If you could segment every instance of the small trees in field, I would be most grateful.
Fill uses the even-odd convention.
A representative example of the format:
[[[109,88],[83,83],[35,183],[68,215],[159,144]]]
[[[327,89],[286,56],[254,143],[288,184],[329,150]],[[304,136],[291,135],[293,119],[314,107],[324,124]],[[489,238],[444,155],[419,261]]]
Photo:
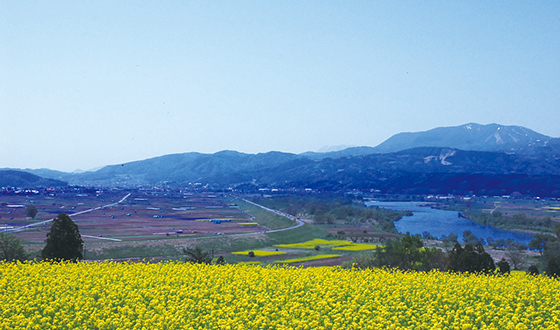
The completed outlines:
[[[29,204],[26,208],[26,215],[34,220],[38,212],[37,207],[33,204]]]
[[[378,267],[384,266],[398,268],[406,270],[411,270],[428,271],[434,269],[443,269],[445,256],[443,252],[436,248],[425,248],[422,241],[419,236],[412,236],[408,232],[400,241],[388,240],[384,248],[378,247],[375,252],[375,262]]]
[[[474,246],[467,243],[463,248],[460,243],[456,243],[449,254],[449,265],[448,267],[450,271],[459,272],[473,272],[490,274],[494,272],[496,268],[492,257],[484,251],[483,245],[479,242]]]
[[[509,275],[510,273],[510,266],[506,259],[504,258],[503,258],[498,262],[496,264],[499,268],[499,273],[502,275]]]
[[[183,249],[183,252],[186,256],[185,260],[186,262],[203,264],[209,264],[212,262],[212,258],[209,252],[203,250],[199,247],[194,247],[196,248],[189,248]]]
[[[14,261],[24,261],[28,259],[29,255],[25,251],[18,238],[13,235],[1,232],[0,233],[0,260],[4,260],[9,262]]]
[[[545,269],[545,273],[550,276],[555,277],[560,277],[560,242],[556,241],[548,243],[543,253],[543,264]]]

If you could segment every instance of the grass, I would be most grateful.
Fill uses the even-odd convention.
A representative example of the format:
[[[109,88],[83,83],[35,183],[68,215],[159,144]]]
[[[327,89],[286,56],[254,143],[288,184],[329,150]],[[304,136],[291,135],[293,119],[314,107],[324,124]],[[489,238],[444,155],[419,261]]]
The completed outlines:
[[[276,260],[275,263],[279,264],[283,264],[296,263],[308,261],[319,260],[325,259],[336,258],[341,257],[341,255],[333,254],[320,254],[316,255],[307,257],[290,259],[280,260]]]
[[[254,217],[254,219],[259,225],[264,226],[272,230],[286,228],[293,226],[297,223],[287,218],[274,213],[268,211],[262,208],[246,202],[240,199],[235,199],[234,202],[241,207],[240,208]]]
[[[86,260],[101,260],[110,259],[135,258],[147,258],[159,256],[176,257],[182,256],[182,251],[172,245],[163,245],[155,246],[144,244],[140,245],[122,245],[109,247],[98,250],[88,251],[86,245],[86,251],[85,256]]]
[[[327,235],[327,231],[324,228],[310,224],[305,224],[297,229],[265,234],[271,239],[271,245],[278,244],[284,244],[290,242],[302,242],[317,238],[323,238]]]

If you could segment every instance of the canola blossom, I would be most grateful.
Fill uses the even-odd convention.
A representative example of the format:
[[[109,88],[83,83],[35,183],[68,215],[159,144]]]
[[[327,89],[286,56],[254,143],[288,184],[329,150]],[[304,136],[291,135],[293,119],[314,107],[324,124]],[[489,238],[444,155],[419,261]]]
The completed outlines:
[[[351,245],[352,243],[351,241],[339,240],[329,240],[319,239],[315,239],[305,242],[301,243],[287,244],[279,244],[274,246],[288,248],[313,249],[318,245],[322,247],[336,247],[340,246]]]
[[[253,252],[255,257],[263,257],[270,256],[281,255],[286,254],[286,252],[278,251],[255,250],[250,250],[252,251],[244,251],[232,252],[232,254],[237,255],[249,255],[250,252]]]
[[[332,250],[351,251],[361,251],[374,250],[381,245],[369,244],[350,244],[352,245],[348,245],[336,247],[332,248]]]
[[[239,262],[236,264],[241,265],[261,265],[263,264],[259,261],[246,261],[244,262]]]
[[[305,257],[289,259],[280,260],[276,260],[275,263],[284,264],[294,263],[298,263],[308,261],[318,260],[325,259],[336,258],[341,257],[341,255],[333,254],[319,254],[317,255],[316,255]]]
[[[560,282],[543,276],[532,277],[523,275],[496,277],[480,275],[456,275],[438,272],[420,273],[380,270],[347,270],[336,267],[307,268],[188,264],[175,262],[156,263],[83,263],[58,264],[40,263],[0,263],[0,329],[360,329],[557,329],[560,322]]]

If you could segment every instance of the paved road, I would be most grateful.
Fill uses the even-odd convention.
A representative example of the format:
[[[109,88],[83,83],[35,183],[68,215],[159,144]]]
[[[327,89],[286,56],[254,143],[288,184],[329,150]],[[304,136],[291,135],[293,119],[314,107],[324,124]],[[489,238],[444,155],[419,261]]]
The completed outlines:
[[[111,238],[97,236],[85,235],[82,234],[81,237],[91,238],[95,239],[108,240],[121,242],[123,240],[119,239]]]
[[[34,227],[43,225],[53,221],[54,219],[55,218],[43,221],[27,225],[8,229],[4,230],[7,232],[20,232]],[[117,205],[125,201],[131,194],[131,193],[127,194],[127,195],[117,202],[94,208],[78,212],[71,214],[69,214],[70,217],[78,215],[87,213],[107,207],[109,207]]]
[[[243,236],[250,235],[279,232],[298,228],[306,224],[301,220],[291,215],[277,210],[271,209],[243,198],[237,197],[240,199],[263,209],[288,218],[296,222],[295,226],[273,230],[269,230],[257,232],[242,233],[238,234],[234,234],[219,236],[222,237]],[[54,220],[54,217],[53,219],[18,227],[4,230],[10,232],[19,232],[38,226],[43,225],[50,222]],[[68,216],[73,216],[91,212],[97,210],[107,207],[115,206],[125,201],[131,194],[129,193],[118,202],[74,213]],[[206,239],[218,236],[205,236],[201,237],[194,237],[190,239]],[[100,238],[98,237],[92,237],[93,238]],[[116,239],[110,239],[113,240],[118,240]]]
[[[212,235],[208,236],[192,237],[188,239],[193,240],[202,240],[211,238],[224,237],[229,237],[244,236],[278,232],[295,229],[301,227],[306,223],[301,220],[291,215],[284,213],[280,211],[268,208],[264,206],[245,199],[238,196],[237,198],[273,213],[283,216],[295,221],[296,225],[290,227],[273,230],[268,230],[264,231],[243,233],[222,235]]]
[[[294,226],[289,227],[280,229],[273,230],[269,230],[259,233],[268,233],[279,232],[283,231],[290,230],[303,226],[305,223],[301,220],[298,218],[294,216],[277,210],[271,209],[259,204],[253,202],[243,198],[237,197],[240,199],[246,202],[254,205],[268,211],[288,218],[298,223]]]

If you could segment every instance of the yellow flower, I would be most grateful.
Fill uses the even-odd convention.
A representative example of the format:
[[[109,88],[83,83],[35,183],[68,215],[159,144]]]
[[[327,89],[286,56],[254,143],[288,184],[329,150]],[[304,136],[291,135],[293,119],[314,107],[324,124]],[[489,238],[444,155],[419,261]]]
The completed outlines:
[[[421,329],[556,329],[560,319],[557,303],[560,299],[560,282],[543,276],[529,277],[522,274],[506,277],[459,275],[438,272],[422,273],[403,272],[394,270],[345,270],[338,267],[304,268],[282,267],[256,267],[244,265],[213,266],[168,262],[158,264],[102,262],[98,263],[55,264],[41,263],[0,263],[0,329],[227,329]]]

